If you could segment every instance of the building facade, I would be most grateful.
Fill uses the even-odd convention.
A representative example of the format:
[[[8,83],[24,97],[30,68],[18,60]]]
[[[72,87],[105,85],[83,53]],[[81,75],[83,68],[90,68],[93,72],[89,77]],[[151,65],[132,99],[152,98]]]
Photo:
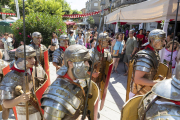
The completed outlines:
[[[86,3],[86,13],[94,12],[97,11],[101,10],[101,5],[100,7],[101,0],[88,0]],[[95,15],[91,16],[93,17],[95,22],[95,26],[98,26],[99,24],[100,18],[100,14]]]
[[[82,14],[85,14],[86,12],[86,8],[82,8],[84,9],[81,9]]]

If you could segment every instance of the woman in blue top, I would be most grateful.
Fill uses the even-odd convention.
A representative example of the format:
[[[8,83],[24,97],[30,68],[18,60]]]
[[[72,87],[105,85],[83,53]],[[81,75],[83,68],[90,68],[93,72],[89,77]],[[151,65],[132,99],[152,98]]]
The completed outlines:
[[[124,50],[125,46],[124,48],[125,43],[123,35],[123,33],[119,33],[116,35],[116,39],[113,40],[111,49],[111,53],[113,57],[113,63],[112,74],[114,72],[118,73],[117,70],[116,70],[120,59],[122,58],[124,53]],[[115,71],[114,69],[115,66]]]

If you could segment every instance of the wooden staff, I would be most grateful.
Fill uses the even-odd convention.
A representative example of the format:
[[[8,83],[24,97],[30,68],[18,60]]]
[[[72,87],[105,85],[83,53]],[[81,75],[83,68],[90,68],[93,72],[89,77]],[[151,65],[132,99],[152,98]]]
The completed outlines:
[[[24,0],[23,1],[23,35],[24,39],[23,37],[24,41],[24,61],[25,73],[25,77],[26,87],[26,91],[24,92],[28,93],[29,91],[29,83],[27,77],[26,64],[26,42],[25,37],[26,39],[25,30],[25,7]],[[29,120],[29,113],[28,106],[28,102],[26,102],[26,120]]]

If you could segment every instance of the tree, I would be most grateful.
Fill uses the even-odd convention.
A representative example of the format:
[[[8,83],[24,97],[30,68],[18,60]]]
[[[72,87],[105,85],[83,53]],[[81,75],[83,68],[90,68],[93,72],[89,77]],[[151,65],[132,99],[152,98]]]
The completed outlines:
[[[27,44],[30,43],[31,38],[30,36],[33,32],[37,31],[41,33],[43,38],[43,42],[41,42],[47,46],[51,44],[51,40],[52,32],[56,32],[58,35],[59,37],[62,34],[64,34],[66,29],[66,26],[62,19],[63,18],[58,15],[51,15],[47,13],[43,13],[38,12],[34,13],[30,13],[30,14],[26,16],[25,20],[26,34],[25,32]],[[12,24],[12,29],[15,36],[18,41],[22,41],[23,39],[23,20],[21,19]]]
[[[74,10],[72,10],[72,14],[82,14],[82,11]],[[77,21],[81,18],[73,18],[73,21]]]
[[[87,20],[87,22],[91,25],[92,25],[96,22],[94,22],[94,18],[91,16],[89,16]]]
[[[1,5],[2,5],[5,6],[3,5],[8,5],[11,0],[0,0]]]
[[[25,3],[25,14],[27,15],[34,12],[45,12],[52,15],[60,15],[60,16],[64,15],[63,8],[61,1],[65,1],[63,0],[26,0]],[[20,15],[22,16],[23,14],[23,2],[22,0],[18,0],[19,6]],[[10,0],[12,1],[7,5],[14,11],[16,11],[16,7],[15,6],[14,0]],[[68,4],[64,5],[68,7]]]

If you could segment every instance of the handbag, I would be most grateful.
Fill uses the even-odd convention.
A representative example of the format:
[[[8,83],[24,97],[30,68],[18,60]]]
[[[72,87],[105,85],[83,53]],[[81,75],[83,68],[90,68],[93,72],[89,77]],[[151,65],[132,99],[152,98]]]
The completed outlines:
[[[113,56],[118,56],[119,54],[119,50],[121,47],[121,43],[120,46],[118,50],[113,50]],[[117,43],[117,40],[116,41]]]

